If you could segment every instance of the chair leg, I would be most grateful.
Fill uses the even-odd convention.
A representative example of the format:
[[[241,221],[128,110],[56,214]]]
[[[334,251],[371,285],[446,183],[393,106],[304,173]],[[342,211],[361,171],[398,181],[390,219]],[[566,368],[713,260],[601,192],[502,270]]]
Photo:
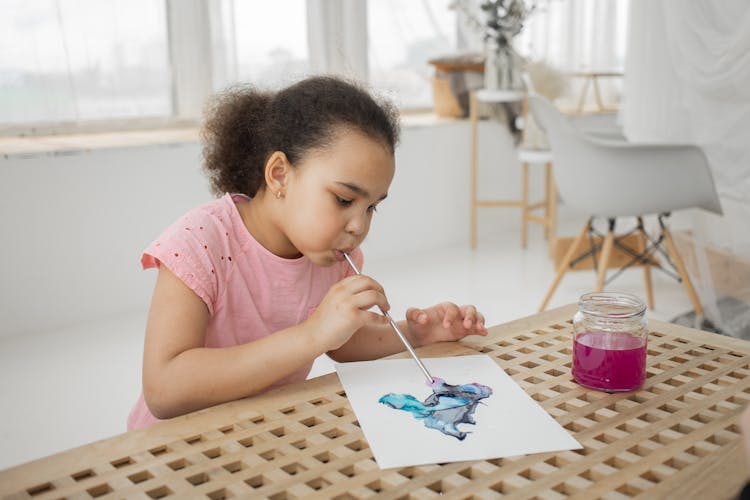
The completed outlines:
[[[563,276],[569,268],[570,263],[590,229],[591,221],[589,220],[584,226],[581,231],[567,251],[557,271],[557,273],[547,293],[539,310],[540,313],[545,310],[550,300]]]
[[[651,277],[651,257],[647,256],[647,262],[643,263],[644,279],[646,291],[648,307],[653,310],[654,308],[654,302],[652,282]],[[639,250],[643,255],[648,247],[648,242],[642,220],[643,219],[639,218]]]
[[[527,245],[527,229],[529,220],[528,217],[529,213],[528,204],[528,186],[529,164],[525,162],[522,165],[522,175],[521,198],[521,244],[523,249],[526,249]]]
[[[470,119],[471,134],[470,139],[470,152],[471,150],[470,162],[470,239],[469,243],[472,250],[476,249],[477,243],[477,212],[478,208],[477,189],[478,167],[478,156],[477,152],[478,142],[478,103],[475,91],[469,91]]]
[[[552,211],[550,194],[551,174],[551,165],[548,161],[545,165],[545,181],[544,185],[545,189],[545,193],[543,201],[544,203],[544,218],[545,222],[544,227],[544,233],[545,239],[549,240],[551,236],[551,217]]]
[[[610,221],[610,226],[603,243],[601,254],[598,264],[596,286],[595,290],[599,292],[603,290],[607,269],[612,251],[614,240],[614,229],[612,221]]]
[[[674,262],[686,290],[695,310],[696,317],[702,317],[704,313],[703,309],[691,280],[690,279],[683,260],[678,252],[670,231],[664,226],[662,229],[669,254]]]
[[[549,253],[552,255],[556,247],[557,210],[557,191],[551,163],[546,163],[550,173],[548,185],[548,193],[547,197],[549,210],[550,235],[548,241]]]

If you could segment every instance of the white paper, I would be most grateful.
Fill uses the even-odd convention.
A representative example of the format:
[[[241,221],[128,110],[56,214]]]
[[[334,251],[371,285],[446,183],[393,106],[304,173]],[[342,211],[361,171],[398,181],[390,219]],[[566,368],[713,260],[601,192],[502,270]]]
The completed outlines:
[[[393,408],[378,402],[381,397],[390,393],[410,394],[421,402],[433,393],[413,359],[382,360],[336,364],[336,370],[378,465],[383,469],[416,465],[496,458],[526,454],[582,448],[580,444],[516,383],[487,354],[440,358],[426,358],[422,360],[432,376],[444,379],[447,384],[458,385],[476,382],[491,388],[494,394],[481,400],[474,413],[475,424],[458,423],[457,428],[469,434],[462,440],[425,426],[422,420],[415,418],[411,412]]]

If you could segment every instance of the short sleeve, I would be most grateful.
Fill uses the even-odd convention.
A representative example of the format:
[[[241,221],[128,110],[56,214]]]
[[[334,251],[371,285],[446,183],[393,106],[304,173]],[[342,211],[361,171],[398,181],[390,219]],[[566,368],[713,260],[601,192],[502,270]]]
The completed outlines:
[[[141,259],[143,269],[158,267],[163,264],[205,302],[211,315],[213,314],[219,293],[218,279],[217,275],[220,271],[214,262],[212,249],[220,245],[220,241],[214,241],[216,234],[221,233],[209,221],[189,214],[170,227],[144,250]]]

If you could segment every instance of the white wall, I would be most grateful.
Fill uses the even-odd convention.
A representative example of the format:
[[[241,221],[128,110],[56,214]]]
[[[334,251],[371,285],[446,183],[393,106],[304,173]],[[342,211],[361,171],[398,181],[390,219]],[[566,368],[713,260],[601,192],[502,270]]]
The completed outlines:
[[[2,272],[2,291],[0,295],[0,335],[37,331],[87,320],[95,320],[111,314],[147,307],[147,291],[153,280],[138,270],[140,251],[158,231],[185,210],[207,198],[208,192],[198,170],[200,152],[197,145],[184,145],[177,147],[147,147],[89,152],[60,156],[0,159],[0,232],[3,238],[0,260]]]
[[[405,253],[410,254],[457,244],[469,243],[469,152],[470,136],[468,122],[458,122],[449,124],[405,128],[396,156],[396,173],[386,201],[380,205],[374,218],[370,233],[363,247],[366,258],[383,258]],[[480,159],[479,196],[484,198],[495,197],[518,199],[520,195],[520,172],[510,136],[504,127],[494,122],[482,122],[479,131],[479,155]],[[480,213],[480,234],[490,231],[499,223],[503,226],[520,225],[520,210],[482,209]]]
[[[33,333],[98,320],[126,312],[147,309],[156,273],[140,271],[141,250],[183,212],[212,198],[200,168],[201,152],[198,143],[169,146],[148,146],[94,151],[54,156],[0,158],[0,336]],[[405,126],[397,153],[397,172],[387,200],[380,206],[365,247],[366,259],[384,258],[400,253],[412,253],[469,242],[469,126],[466,121],[424,126]],[[480,196],[519,197],[520,177],[507,129],[494,122],[480,123]],[[509,237],[518,238],[519,210],[487,208],[479,213],[480,238],[496,231],[508,232]]]

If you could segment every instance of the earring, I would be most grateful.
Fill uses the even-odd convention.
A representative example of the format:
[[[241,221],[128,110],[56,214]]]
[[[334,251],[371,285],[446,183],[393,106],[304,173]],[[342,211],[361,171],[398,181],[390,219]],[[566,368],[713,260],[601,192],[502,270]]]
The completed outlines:
[[[281,199],[282,197],[282,193],[280,189],[279,191],[277,191],[276,195],[275,195],[277,199]]]

